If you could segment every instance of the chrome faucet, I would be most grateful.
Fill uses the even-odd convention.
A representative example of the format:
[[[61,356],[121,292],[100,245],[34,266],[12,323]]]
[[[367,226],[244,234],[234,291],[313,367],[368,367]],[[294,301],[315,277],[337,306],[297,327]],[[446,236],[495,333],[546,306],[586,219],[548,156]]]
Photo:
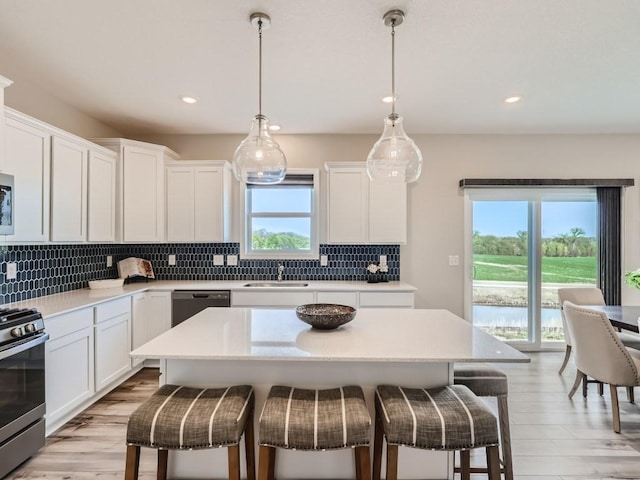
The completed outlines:
[[[284,267],[282,264],[278,264],[278,270],[277,281],[280,282],[283,280]]]

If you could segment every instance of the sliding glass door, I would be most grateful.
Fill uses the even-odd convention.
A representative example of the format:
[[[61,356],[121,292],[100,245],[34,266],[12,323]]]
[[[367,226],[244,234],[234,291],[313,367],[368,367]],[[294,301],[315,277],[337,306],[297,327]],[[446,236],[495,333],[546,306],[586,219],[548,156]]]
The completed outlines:
[[[595,190],[566,191],[550,190],[501,189],[497,190],[467,191],[471,209],[468,239],[473,260],[470,270],[471,277],[467,313],[474,324],[501,339],[531,348],[549,348],[564,340],[556,289],[566,286],[594,286],[597,280],[596,205]]]

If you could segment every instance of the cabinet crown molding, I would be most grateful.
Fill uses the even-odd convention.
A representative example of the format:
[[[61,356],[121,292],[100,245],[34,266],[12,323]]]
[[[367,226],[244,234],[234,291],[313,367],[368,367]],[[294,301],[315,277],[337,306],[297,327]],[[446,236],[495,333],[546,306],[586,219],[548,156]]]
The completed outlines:
[[[154,149],[173,160],[179,160],[180,156],[178,153],[165,146],[134,140],[122,138],[91,138],[89,140],[103,146],[111,148],[125,146],[136,147],[148,149]]]

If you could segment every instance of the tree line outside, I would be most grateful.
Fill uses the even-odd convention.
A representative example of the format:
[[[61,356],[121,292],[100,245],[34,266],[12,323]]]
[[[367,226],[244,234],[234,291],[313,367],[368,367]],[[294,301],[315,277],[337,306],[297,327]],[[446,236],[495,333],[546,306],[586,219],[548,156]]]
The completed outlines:
[[[252,232],[252,249],[257,250],[310,250],[310,238],[296,233],[288,232],[271,232],[265,229],[260,229]]]
[[[561,234],[551,238],[543,238],[541,247],[543,257],[595,257],[597,245],[595,237],[586,237],[585,230],[579,227],[574,227],[567,233]],[[473,254],[517,256],[527,256],[528,240],[526,231],[518,231],[515,237],[499,237],[492,235],[481,235],[478,231],[474,231],[473,238]]]

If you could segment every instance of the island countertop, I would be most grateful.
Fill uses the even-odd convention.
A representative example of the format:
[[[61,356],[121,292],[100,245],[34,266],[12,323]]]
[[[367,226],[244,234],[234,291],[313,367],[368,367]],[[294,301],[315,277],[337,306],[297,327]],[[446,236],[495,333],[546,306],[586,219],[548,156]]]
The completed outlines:
[[[198,360],[244,360],[382,362],[419,362],[440,363],[463,362],[528,362],[529,358],[517,350],[475,327],[447,310],[421,309],[361,308],[353,321],[335,330],[327,331],[315,330],[297,318],[294,309],[228,308],[208,308],[130,353],[135,358]]]

